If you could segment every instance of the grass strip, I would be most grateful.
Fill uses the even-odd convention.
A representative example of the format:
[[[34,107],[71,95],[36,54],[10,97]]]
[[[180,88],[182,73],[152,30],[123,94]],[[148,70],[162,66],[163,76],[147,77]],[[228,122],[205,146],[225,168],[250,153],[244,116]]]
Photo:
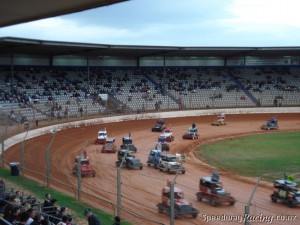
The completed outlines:
[[[76,217],[87,219],[83,214],[84,208],[91,208],[94,213],[98,216],[101,221],[101,224],[105,225],[109,225],[113,224],[113,215],[106,213],[102,211],[89,206],[86,204],[78,202],[75,198],[62,193],[50,188],[47,188],[36,182],[19,176],[11,176],[10,169],[0,168],[0,175],[1,179],[7,180],[12,183],[17,185],[30,192],[30,193],[34,193],[34,197],[41,199],[45,199],[45,193],[49,193],[53,196],[58,200],[60,206],[65,206],[77,214],[71,216]],[[122,222],[122,225],[132,225],[131,223],[127,222]]]

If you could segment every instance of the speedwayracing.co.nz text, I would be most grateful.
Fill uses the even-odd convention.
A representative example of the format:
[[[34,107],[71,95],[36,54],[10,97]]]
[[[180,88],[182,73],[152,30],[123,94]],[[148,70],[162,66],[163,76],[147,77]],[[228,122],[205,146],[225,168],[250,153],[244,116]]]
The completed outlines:
[[[202,219],[206,222],[218,222],[216,221],[223,222],[232,222],[245,223],[247,220],[250,224],[251,222],[260,223],[272,224],[276,221],[283,221],[287,222],[296,221],[298,216],[294,215],[265,215],[261,214],[257,215],[251,215],[247,214],[239,215],[230,215],[226,214],[216,215],[212,215],[202,214]]]

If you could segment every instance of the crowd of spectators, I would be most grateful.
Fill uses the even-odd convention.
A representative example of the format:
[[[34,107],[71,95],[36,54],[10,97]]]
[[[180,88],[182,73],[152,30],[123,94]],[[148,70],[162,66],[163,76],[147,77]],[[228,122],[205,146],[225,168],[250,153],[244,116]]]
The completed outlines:
[[[283,91],[299,92],[299,87],[288,82],[286,76],[293,76],[288,68],[275,68],[269,69],[259,68],[255,68],[254,76],[247,76],[246,72],[240,69],[216,68],[204,67],[186,68],[182,67],[152,68],[143,68],[139,69],[133,68],[101,68],[91,67],[88,72],[86,68],[74,67],[56,67],[52,68],[48,67],[15,67],[13,76],[9,71],[0,73],[0,79],[4,84],[0,84],[0,102],[18,103],[20,107],[27,107],[46,99],[48,108],[45,114],[51,118],[55,118],[60,119],[64,117],[68,117],[75,111],[69,107],[74,102],[78,107],[78,116],[83,116],[85,111],[82,99],[85,98],[92,99],[92,106],[98,105],[105,108],[105,101],[101,99],[100,94],[108,94],[112,96],[124,95],[128,96],[126,101],[134,103],[136,97],[135,93],[142,93],[144,101],[150,101],[155,100],[152,110],[157,110],[161,107],[160,103],[161,99],[157,98],[157,94],[167,94],[172,99],[178,99],[178,94],[172,96],[172,93],[179,93],[179,95],[186,95],[203,91],[211,92],[215,89],[222,90],[210,98],[222,98],[225,94],[221,92],[241,91],[240,85],[243,85],[246,91],[261,93],[272,88]],[[237,84],[231,80],[228,74],[233,74],[242,84]],[[181,108],[181,102],[177,101],[179,108]],[[65,103],[59,100],[65,97]],[[127,104],[124,101],[120,103]]]
[[[5,191],[4,181],[0,179],[0,224],[9,225],[68,225],[72,225],[72,216],[67,213],[67,207],[64,206],[58,207],[56,199],[51,199],[51,194],[47,193],[45,198],[44,203],[40,203],[33,197],[29,195],[25,195],[23,192],[17,191],[14,192],[13,189],[10,191]]]

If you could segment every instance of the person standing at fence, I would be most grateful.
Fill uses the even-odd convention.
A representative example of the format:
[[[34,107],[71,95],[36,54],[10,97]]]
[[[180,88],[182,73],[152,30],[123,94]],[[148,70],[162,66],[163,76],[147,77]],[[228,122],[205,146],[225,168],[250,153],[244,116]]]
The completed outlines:
[[[113,225],[121,225],[121,220],[119,216],[115,216]]]
[[[93,214],[94,213],[90,210],[92,209],[86,208],[84,211],[84,216],[85,214],[88,218],[88,225],[101,225],[101,224],[97,216]]]
[[[49,211],[49,207],[51,207],[51,194],[47,193],[45,195],[46,199],[44,200],[43,207],[43,211],[45,212]]]

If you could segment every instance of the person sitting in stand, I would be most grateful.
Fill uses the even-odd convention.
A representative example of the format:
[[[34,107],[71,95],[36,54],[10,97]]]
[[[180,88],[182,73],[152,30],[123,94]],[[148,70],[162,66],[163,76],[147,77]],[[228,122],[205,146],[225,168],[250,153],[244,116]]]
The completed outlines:
[[[65,206],[61,206],[60,209],[57,214],[57,217],[61,219],[65,214],[66,216],[66,212],[67,208]]]
[[[65,215],[62,217],[62,221],[58,222],[57,225],[66,225],[68,221],[68,217],[69,216]]]

